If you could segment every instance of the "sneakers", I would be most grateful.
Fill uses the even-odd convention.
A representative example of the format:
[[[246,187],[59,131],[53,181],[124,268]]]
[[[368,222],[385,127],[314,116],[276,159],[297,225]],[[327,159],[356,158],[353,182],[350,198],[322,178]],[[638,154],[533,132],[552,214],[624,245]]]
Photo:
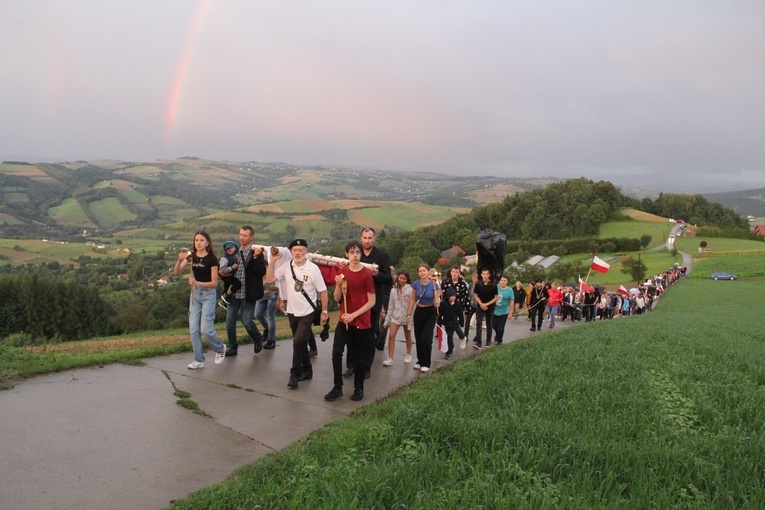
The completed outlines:
[[[291,375],[287,384],[289,388],[296,389],[298,386],[298,376],[293,374],[294,375]]]
[[[467,340],[466,339],[462,339],[460,342],[460,347],[462,350],[466,349]]]
[[[445,360],[449,360],[450,359],[452,354],[448,352],[446,354],[445,352],[444,358]]]
[[[421,365],[417,363],[413,366],[414,371],[415,370],[419,370],[421,369]]]
[[[343,394],[342,387],[336,386],[334,386],[331,391],[324,396],[324,400],[329,401],[334,401],[343,396]]]
[[[225,358],[226,354],[226,347],[224,343],[223,347],[223,351],[219,353],[216,353],[214,363],[217,364],[221,364]]]
[[[556,323],[550,323],[549,326],[550,329],[554,328],[555,324]]]
[[[223,296],[219,299],[218,304],[218,306],[222,307],[222,308],[227,310],[228,302],[224,301]]]
[[[364,392],[363,388],[355,388],[354,392],[351,398],[351,400],[355,401],[359,401],[363,399],[364,397]]]
[[[276,347],[276,343],[273,341],[267,341],[263,346],[264,349],[273,349]]]
[[[533,325],[530,329],[531,332],[536,331],[536,327],[534,326]]]
[[[412,358],[411,355],[407,354],[404,359],[404,363],[407,364],[411,363]]]
[[[487,349],[492,347],[492,344],[491,343],[487,343],[485,347]]]
[[[393,361],[390,357],[385,360],[384,360],[382,364],[385,366],[391,366]]]
[[[421,374],[422,373],[426,373],[429,372],[429,367],[426,366],[422,366],[420,369]]]
[[[480,344],[476,343],[474,343],[473,346],[474,349],[481,350],[482,348]]]
[[[201,369],[205,366],[203,362],[199,362],[195,360],[187,366],[187,368],[192,370]]]
[[[263,345],[263,338],[261,335],[261,337],[253,342],[254,344],[254,353],[258,353],[261,352]]]
[[[229,295],[228,294],[224,294],[220,296],[220,301],[226,304],[226,305],[230,304],[229,297]]]

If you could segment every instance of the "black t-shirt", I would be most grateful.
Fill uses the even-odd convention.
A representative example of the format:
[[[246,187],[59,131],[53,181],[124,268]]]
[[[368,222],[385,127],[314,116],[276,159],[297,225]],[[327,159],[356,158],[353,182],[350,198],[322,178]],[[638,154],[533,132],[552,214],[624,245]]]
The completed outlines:
[[[192,269],[194,277],[198,282],[212,282],[212,273],[213,267],[217,268],[219,265],[218,260],[209,251],[207,255],[200,259],[195,253],[192,256]]]
[[[488,284],[484,284],[482,279],[475,284],[474,292],[478,297],[482,303],[486,304],[497,296],[498,292],[496,284],[490,281]]]

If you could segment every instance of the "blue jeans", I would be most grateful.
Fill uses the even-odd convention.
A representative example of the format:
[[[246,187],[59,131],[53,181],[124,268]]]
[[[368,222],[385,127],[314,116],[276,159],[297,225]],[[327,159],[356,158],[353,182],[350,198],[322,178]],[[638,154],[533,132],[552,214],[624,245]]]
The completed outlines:
[[[276,338],[276,306],[278,297],[278,293],[275,293],[270,296],[258,300],[255,304],[254,314],[257,319],[264,328],[268,330],[268,342],[275,342]]]
[[[214,328],[215,310],[217,296],[216,289],[212,288],[198,287],[193,287],[190,297],[189,314],[189,326],[195,361],[203,363],[205,360],[202,343],[202,335],[212,350],[218,353],[224,352],[225,347]]]
[[[254,321],[254,312],[256,302],[249,302],[245,300],[230,296],[230,303],[227,308],[226,323],[226,329],[230,348],[234,349],[238,348],[236,329],[237,316],[241,307],[241,321],[246,331],[254,342],[259,339],[262,341],[262,336],[257,327]]]

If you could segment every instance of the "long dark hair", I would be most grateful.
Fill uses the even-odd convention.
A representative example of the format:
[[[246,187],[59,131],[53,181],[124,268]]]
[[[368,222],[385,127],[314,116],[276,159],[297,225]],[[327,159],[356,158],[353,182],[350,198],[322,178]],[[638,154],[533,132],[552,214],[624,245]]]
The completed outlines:
[[[210,234],[204,230],[200,230],[195,233],[193,239],[195,239],[197,235],[201,235],[207,240],[208,244],[207,251],[211,255],[217,259],[214,252],[213,243]],[[192,246],[194,246],[192,253],[195,258],[196,256],[196,249],[192,239]]]
[[[409,273],[406,269],[402,269],[397,271],[396,276],[396,282],[398,282],[398,276],[403,274],[406,278],[406,282],[407,284],[411,284],[411,279]]]

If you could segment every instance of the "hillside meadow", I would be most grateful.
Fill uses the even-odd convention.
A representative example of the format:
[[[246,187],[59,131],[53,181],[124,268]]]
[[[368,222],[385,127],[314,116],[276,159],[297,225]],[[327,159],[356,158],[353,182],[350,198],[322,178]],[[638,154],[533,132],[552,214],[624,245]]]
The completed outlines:
[[[369,404],[291,446],[233,472],[226,481],[197,492],[171,506],[176,509],[238,508],[498,508],[636,509],[655,508],[759,509],[765,507],[763,472],[765,464],[765,342],[762,338],[765,320],[746,307],[729,306],[761,299],[762,281],[719,282],[687,279],[670,288],[651,314],[579,325],[495,348],[438,371],[384,400]]]

